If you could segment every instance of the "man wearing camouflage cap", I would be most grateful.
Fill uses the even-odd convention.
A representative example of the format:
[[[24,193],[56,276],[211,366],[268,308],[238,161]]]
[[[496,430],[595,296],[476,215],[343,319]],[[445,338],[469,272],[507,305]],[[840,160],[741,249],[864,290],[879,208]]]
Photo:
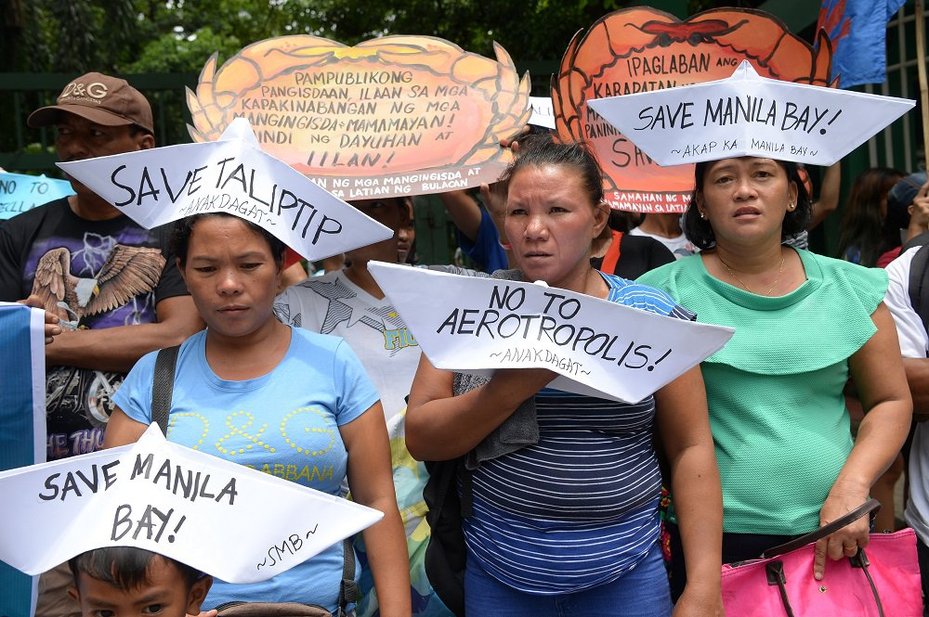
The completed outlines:
[[[76,180],[70,179],[76,194],[27,211],[0,224],[0,301],[25,301],[57,316],[62,332],[46,347],[47,379],[46,399],[47,451],[49,461],[97,450],[102,445],[104,429],[113,407],[111,396],[135,361],[150,350],[178,344],[203,326],[168,249],[168,229],[145,230]],[[123,80],[92,71],[67,83],[54,105],[37,109],[26,122],[32,128],[55,126],[55,149],[60,160],[73,161],[155,147],[151,107],[143,95]],[[54,617],[78,613],[76,604],[68,604],[67,585],[69,580],[66,567],[61,577],[49,572],[40,581],[40,597],[36,615]]]

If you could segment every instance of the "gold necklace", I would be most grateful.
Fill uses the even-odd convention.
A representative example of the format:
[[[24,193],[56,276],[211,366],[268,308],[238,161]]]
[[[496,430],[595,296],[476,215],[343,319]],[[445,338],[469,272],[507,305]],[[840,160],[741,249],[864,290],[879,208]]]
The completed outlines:
[[[783,269],[785,258],[782,253],[778,268],[777,276],[772,284],[764,294],[758,294],[749,287],[721,257],[717,251],[717,257],[727,270],[730,276],[734,278],[744,288],[749,292],[758,295],[770,296],[780,281]]]

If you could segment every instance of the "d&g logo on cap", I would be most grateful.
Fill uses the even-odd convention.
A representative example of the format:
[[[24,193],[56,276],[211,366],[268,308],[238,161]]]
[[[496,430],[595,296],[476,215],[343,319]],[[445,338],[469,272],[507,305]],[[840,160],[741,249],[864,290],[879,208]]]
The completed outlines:
[[[71,97],[78,98],[89,98],[94,99],[98,102],[104,98],[108,94],[108,89],[106,85],[100,82],[93,82],[86,84],[76,81],[68,84],[60,95],[59,100]]]

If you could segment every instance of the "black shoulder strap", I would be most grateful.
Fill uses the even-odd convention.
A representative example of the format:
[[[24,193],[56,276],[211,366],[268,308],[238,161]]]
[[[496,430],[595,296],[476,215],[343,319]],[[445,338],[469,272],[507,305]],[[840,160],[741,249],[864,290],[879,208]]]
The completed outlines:
[[[907,250],[916,246],[923,246],[929,243],[929,232],[923,232],[909,240],[901,246],[900,254],[902,254],[907,251]]]
[[[151,407],[152,422],[157,422],[163,433],[167,433],[168,418],[173,397],[173,391],[175,375],[175,369],[179,346],[160,349],[156,358],[153,380]]]
[[[457,477],[461,483],[461,492],[459,496],[460,502],[460,514],[462,518],[469,518],[473,516],[473,484],[472,473],[465,465],[464,460],[460,459],[457,467],[458,473]]]
[[[355,580],[355,558],[353,545],[351,536],[343,541],[343,569],[342,580],[340,584],[338,603],[338,617],[349,615],[348,610],[348,605],[358,601],[360,595],[358,586]]]
[[[929,232],[916,237],[901,248],[901,254],[911,247],[921,245],[911,261],[908,285],[910,299],[912,308],[920,317],[925,328],[929,333]]]

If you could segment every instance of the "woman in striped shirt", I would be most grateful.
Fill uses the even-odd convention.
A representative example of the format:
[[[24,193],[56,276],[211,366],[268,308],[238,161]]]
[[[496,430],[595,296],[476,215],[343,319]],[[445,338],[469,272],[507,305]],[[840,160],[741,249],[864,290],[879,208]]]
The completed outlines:
[[[695,367],[638,404],[627,404],[546,388],[556,374],[544,369],[500,369],[487,381],[436,369],[424,355],[413,384],[406,420],[406,441],[411,454],[423,460],[453,460],[474,450],[530,398],[535,405],[538,440],[470,466],[472,513],[462,523],[468,555],[465,576],[465,606],[468,616],[539,617],[582,614],[663,617],[673,613],[658,543],[660,527],[658,508],[661,474],[653,441],[656,430],[667,461],[687,560],[688,587],[673,610],[675,616],[721,614],[720,590],[721,497],[701,373]],[[585,146],[532,139],[520,144],[519,155],[503,177],[508,187],[505,228],[519,270],[515,276],[677,318],[693,319],[693,315],[658,290],[594,270],[589,263],[592,245],[605,229],[609,208],[603,201],[601,172]]]

